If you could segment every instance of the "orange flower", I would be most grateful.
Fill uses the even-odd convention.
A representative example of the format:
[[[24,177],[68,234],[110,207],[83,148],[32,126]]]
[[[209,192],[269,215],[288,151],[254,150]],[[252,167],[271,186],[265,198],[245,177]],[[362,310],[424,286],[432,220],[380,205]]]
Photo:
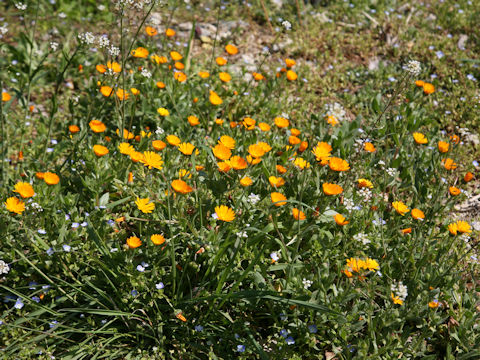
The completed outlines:
[[[289,126],[289,120],[285,118],[281,117],[276,117],[274,120],[275,125],[279,128],[285,128]]]
[[[296,65],[296,64],[295,60],[287,58],[285,59],[286,67],[289,68],[290,68]]]
[[[292,135],[289,138],[289,144],[294,146],[295,145],[299,144],[300,142],[301,144],[301,140],[296,136]]]
[[[429,307],[432,308],[437,308],[440,304],[438,300],[432,300],[434,301],[430,301],[428,304]]]
[[[226,59],[222,57],[217,57],[216,60],[217,65],[222,66],[223,66],[227,64],[227,59]]]
[[[452,196],[456,196],[460,194],[461,192],[461,190],[459,188],[452,186],[450,187],[449,188],[449,192]]]
[[[236,55],[238,53],[238,49],[235,45],[229,44],[225,46],[225,48],[226,52],[230,55]]]
[[[120,100],[127,100],[129,97],[129,93],[123,89],[119,89],[116,91],[116,95],[119,99]]]
[[[230,149],[225,146],[221,144],[217,144],[212,150],[213,153],[216,158],[220,160],[229,160],[232,154]]]
[[[170,57],[175,61],[179,61],[183,59],[183,57],[179,52],[175,51],[171,51],[170,53]]]
[[[2,90],[2,101],[5,102],[10,101],[11,99],[11,95],[7,92],[3,92]]]
[[[219,206],[215,207],[215,213],[217,217],[217,219],[226,222],[230,222],[234,220],[235,218],[235,212],[230,208],[224,205]]]
[[[127,129],[123,129],[122,136],[123,134],[123,139],[133,139],[135,137],[133,133],[129,132]],[[119,137],[120,135],[120,130],[118,129],[117,128],[116,133]]]
[[[327,116],[326,119],[327,123],[333,126],[337,125],[339,122],[335,116],[331,115]]]
[[[315,156],[317,161],[322,163],[320,164],[325,165],[326,165],[330,159],[332,148],[328,143],[324,142],[319,142],[312,150],[312,152]]]
[[[454,134],[455,135],[451,135],[450,138],[450,139],[454,144],[458,144],[460,140],[459,136]]]
[[[239,156],[234,156],[229,159],[230,166],[235,170],[241,170],[246,169],[248,165],[246,160]]]
[[[155,168],[159,170],[163,169],[163,161],[161,155],[158,154],[152,151],[144,151],[143,156],[139,161],[144,164],[144,166],[150,169]]]
[[[15,183],[14,192],[16,192],[23,198],[29,198],[34,196],[35,194],[34,190],[31,184],[24,182],[18,182],[16,185]]]
[[[177,313],[179,314],[176,314],[177,319],[182,320],[180,321],[186,322],[187,320],[181,313]]]
[[[456,223],[452,223],[448,225],[448,229],[450,233],[450,234],[455,235],[457,235],[458,229],[457,225]]]
[[[411,210],[402,202],[400,201],[395,201],[391,203],[393,204],[392,205],[397,212],[398,213],[403,216]]]
[[[250,186],[253,182],[251,178],[247,176],[243,177],[240,181],[240,184],[244,187]]]
[[[457,168],[457,164],[450,158],[445,158],[447,159],[443,159],[442,162],[443,165],[446,170],[453,170]]]
[[[295,220],[305,220],[306,218],[305,213],[296,208],[293,208],[292,211],[292,216],[293,216]]]
[[[134,236],[130,236],[126,241],[128,246],[133,249],[138,247],[142,245],[142,242],[138,237]]]
[[[69,125],[69,128],[68,126],[70,133],[74,134],[79,132],[80,130],[80,128],[76,125]]]
[[[340,186],[336,184],[328,183],[324,183],[322,186],[323,191],[325,195],[337,195],[342,193],[343,192],[343,188]]]
[[[4,204],[7,210],[14,213],[19,214],[21,214],[24,210],[25,212],[25,203],[17,198],[15,197],[11,197],[7,198]]]
[[[182,70],[186,67],[185,66],[183,63],[179,62],[175,62],[175,64],[174,65],[177,70]]]
[[[254,80],[259,81],[264,80],[265,78],[261,73],[253,72],[252,75],[254,79]]]
[[[278,192],[272,192],[271,195],[271,200],[273,204],[274,205],[278,207],[285,205],[288,202],[284,201],[288,199],[282,194]]]
[[[276,165],[276,169],[278,173],[283,174],[287,172],[287,169],[281,165]]]
[[[406,229],[402,229],[401,232],[404,234],[410,234],[412,232],[412,228],[404,228]]]
[[[204,71],[200,71],[199,73],[198,71],[198,76],[204,79],[209,77],[210,76],[209,72]]]
[[[417,220],[424,220],[425,216],[424,212],[419,209],[415,208],[411,210],[412,219],[413,218]]]
[[[164,89],[166,86],[167,85],[163,82],[160,81],[156,82],[156,86],[160,89]]]
[[[468,183],[469,182],[474,178],[474,177],[473,173],[469,172],[467,172],[464,177],[464,181]]]
[[[175,30],[171,29],[172,28],[167,28],[165,32],[165,35],[168,37],[172,37],[176,34]]]
[[[168,62],[168,59],[164,56],[159,56],[155,54],[153,54],[152,56],[151,54],[151,59],[157,64],[164,64]]]
[[[225,72],[220,72],[219,75],[220,80],[223,82],[230,82],[232,78],[231,75]]]
[[[345,220],[347,219],[342,215],[340,214],[336,214],[335,216],[334,214],[334,219],[337,224],[338,225],[343,226],[349,223],[350,222]]]
[[[428,143],[428,139],[426,138],[424,134],[418,132],[414,132],[413,135],[413,137],[416,143],[419,144],[426,144]]]
[[[289,81],[293,81],[297,80],[298,76],[294,71],[290,70],[288,70],[286,76]]]
[[[368,142],[367,141],[364,145],[364,150],[368,152],[371,152],[372,153],[376,151],[376,149],[372,143]]]
[[[47,185],[54,185],[58,184],[60,180],[59,176],[54,173],[49,172],[45,172],[44,175],[43,179]]]
[[[438,144],[438,148],[441,153],[445,153],[448,152],[449,148],[449,143],[443,141],[439,141]]]
[[[157,28],[156,30],[155,28],[150,26],[146,26],[145,31],[148,36],[154,36],[158,34]]]
[[[150,238],[153,244],[158,245],[160,245],[164,243],[165,241],[165,239],[163,235],[159,234],[152,234]]]
[[[100,89],[101,94],[106,97],[107,97],[111,96],[114,92],[112,87],[106,86],[101,86]]]
[[[166,143],[161,140],[156,140],[152,141],[152,143],[153,148],[157,151],[160,151],[166,147]]]
[[[195,126],[199,124],[200,123],[198,117],[192,115],[190,116],[189,116],[187,120],[188,120],[188,121],[191,126]]]
[[[182,194],[187,194],[193,191],[193,188],[188,185],[187,183],[182,180],[176,179],[171,182],[171,185],[174,191],[175,191]]]
[[[415,85],[418,87],[424,87],[422,86],[426,83],[422,80],[417,80],[416,82],[415,80]]]
[[[347,171],[351,168],[350,167],[347,161],[340,158],[334,157],[333,157],[329,159],[329,166],[331,170],[342,172],[340,171]]]
[[[131,51],[131,55],[136,58],[147,58],[149,54],[149,52],[146,48],[142,47],[139,47]]]
[[[276,187],[277,188],[283,186],[285,184],[285,180],[284,179],[280,177],[270,176],[269,179],[269,181],[272,187]]]
[[[212,105],[219,105],[223,103],[223,101],[219,96],[217,93],[212,90],[210,90],[210,92],[209,99]]]
[[[366,179],[358,179],[357,182],[359,188],[373,188],[373,186],[372,182]]]
[[[178,81],[179,82],[184,82],[188,79],[187,78],[186,74],[180,71],[178,71],[174,73],[174,79]]]
[[[391,294],[391,298],[394,304],[403,305],[403,300],[401,300],[399,296],[395,296],[393,292]]]
[[[431,94],[435,92],[435,88],[433,84],[429,83],[424,83],[423,86],[423,90],[426,95]]]
[[[261,145],[257,144],[253,144],[248,147],[248,151],[251,156],[255,158],[260,158],[265,154],[265,150],[264,149]]]
[[[109,153],[109,149],[102,145],[94,145],[93,148],[93,150],[95,154],[97,157],[101,157]]]
[[[226,162],[218,162],[217,165],[220,172],[224,172],[225,173],[231,170],[231,167],[228,161],[224,161]]]

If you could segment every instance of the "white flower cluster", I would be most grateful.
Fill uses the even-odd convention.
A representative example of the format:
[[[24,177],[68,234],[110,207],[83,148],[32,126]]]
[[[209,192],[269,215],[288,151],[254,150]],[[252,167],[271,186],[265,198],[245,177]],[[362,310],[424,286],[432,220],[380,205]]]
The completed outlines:
[[[10,269],[9,265],[2,260],[0,260],[0,274],[7,274],[10,270]]]
[[[405,301],[405,300],[408,295],[408,288],[401,282],[403,281],[400,281],[395,284],[392,284],[391,286],[391,290],[394,294],[400,298],[400,300]]]
[[[50,46],[51,50],[55,52],[58,48],[59,44],[56,42],[50,42]]]
[[[342,105],[336,102],[332,104],[326,104],[325,107],[325,117],[332,116],[338,121],[341,121],[345,119],[346,112],[345,111]]]
[[[83,44],[92,45],[95,41],[95,36],[90,32],[86,32],[78,35],[78,37],[79,41]]]
[[[355,209],[355,204],[353,200],[354,199],[350,199],[346,198],[343,201],[343,205],[345,206],[346,210],[350,212]]]
[[[141,75],[145,77],[146,78],[151,78],[152,76],[151,72],[149,72],[146,68],[142,68]]]
[[[368,188],[362,188],[357,191],[357,193],[360,197],[361,196],[363,201],[366,202],[370,201],[372,197],[372,191]]]
[[[107,48],[110,44],[110,40],[109,40],[107,35],[102,35],[97,38],[97,41],[100,48]]]
[[[160,135],[164,134],[164,129],[159,127],[159,128],[156,129],[155,133],[156,135]]]
[[[117,0],[113,2],[115,2],[115,6],[117,9],[126,8],[130,8],[136,10],[142,10],[152,4],[156,2],[158,3],[162,3],[164,1],[146,0]]]
[[[113,45],[111,45],[107,35],[101,35],[97,37],[90,32],[86,32],[78,35],[78,40],[79,38],[80,43],[87,45],[98,45],[100,48],[107,49],[111,57],[117,57],[120,53],[120,49]]]
[[[392,177],[395,177],[397,175],[398,171],[397,169],[393,168],[389,168],[387,169],[386,170],[387,174]]]
[[[246,231],[239,231],[241,232],[237,232],[236,235],[237,237],[242,238],[248,238],[248,235]]]
[[[256,194],[252,193],[248,196],[248,201],[249,201],[251,205],[255,205],[256,203],[260,201],[260,196]]]
[[[285,20],[282,22],[282,26],[286,29],[285,30],[289,31],[290,30],[292,25],[291,24],[289,21]]]
[[[4,35],[8,32],[8,28],[7,25],[9,25],[5,23],[4,25],[0,26],[0,36],[3,35]]]
[[[15,2],[15,7],[19,10],[23,11],[27,9],[27,5],[21,2]]]
[[[43,209],[37,202],[32,202],[27,204],[29,205],[29,206],[36,211],[40,212],[44,210]]]
[[[469,235],[466,233],[465,233],[460,236],[460,239],[464,241],[466,245],[466,247],[468,250],[471,249],[470,240],[471,239]]]
[[[302,281],[304,288],[305,289],[307,289],[311,287],[313,283],[313,281],[305,279],[304,277]]]
[[[413,76],[417,76],[420,74],[421,70],[421,64],[419,61],[413,60],[411,60],[406,64],[405,69],[409,74]]]
[[[364,245],[366,245],[370,243],[371,241],[369,239],[367,234],[363,233],[359,233],[355,235],[354,234],[353,239],[356,241],[360,242]]]

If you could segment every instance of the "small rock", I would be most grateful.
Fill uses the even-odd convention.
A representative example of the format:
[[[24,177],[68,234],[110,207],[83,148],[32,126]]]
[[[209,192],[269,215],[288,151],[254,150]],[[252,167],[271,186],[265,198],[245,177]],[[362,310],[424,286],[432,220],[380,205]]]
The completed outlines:
[[[369,60],[368,65],[368,69],[371,71],[377,70],[379,66],[380,60],[378,57],[373,57],[373,58]]]
[[[461,34],[458,41],[457,45],[460,50],[465,50],[465,45],[468,39],[468,36],[464,34]]]

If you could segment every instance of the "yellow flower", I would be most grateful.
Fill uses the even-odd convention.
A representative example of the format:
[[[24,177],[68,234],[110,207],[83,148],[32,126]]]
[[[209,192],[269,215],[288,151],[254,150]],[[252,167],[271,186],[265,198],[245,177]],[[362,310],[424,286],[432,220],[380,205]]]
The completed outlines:
[[[400,299],[399,296],[395,296],[393,292],[391,294],[391,298],[395,305],[396,304],[403,305],[403,300]]]
[[[373,188],[373,186],[372,182],[366,179],[358,179],[357,181],[359,189],[360,188],[365,188],[363,187],[369,188]]]
[[[180,145],[181,141],[176,135],[168,135],[166,138],[167,142],[171,145],[173,146],[177,146]]]
[[[210,92],[209,99],[212,105],[219,105],[223,103],[223,101],[216,92],[215,92],[211,90]]]
[[[244,187],[250,186],[253,182],[251,178],[247,176],[243,177],[240,181],[240,184]]]
[[[101,157],[109,153],[109,149],[102,145],[94,145],[93,148],[93,150],[95,154],[97,157]]]
[[[236,141],[231,137],[227,135],[223,135],[225,136],[221,136],[218,142],[231,150],[233,150],[235,147]]]
[[[144,164],[144,166],[149,168],[150,169],[155,168],[159,170],[163,169],[163,164],[162,157],[158,154],[152,151],[145,151],[143,154],[143,158],[139,161]]]
[[[323,166],[327,163],[331,156],[332,146],[325,142],[319,142],[312,150],[312,152],[315,156],[317,161],[322,163]]]
[[[168,110],[162,107],[161,107],[157,109],[158,114],[164,117],[169,116],[169,114],[170,114]]]
[[[150,213],[155,209],[155,205],[153,202],[151,203],[149,198],[141,198],[137,197],[135,204],[137,205],[138,209],[144,213]]]
[[[215,212],[217,216],[218,220],[229,222],[233,221],[235,219],[235,215],[234,210],[224,205],[222,205],[220,206],[215,207]]]
[[[34,196],[35,194],[34,190],[31,184],[24,182],[20,182],[16,184],[15,185],[14,192],[16,192],[23,198],[29,198]]]
[[[294,165],[298,168],[302,170],[310,167],[310,163],[309,163],[304,159],[300,157],[296,157],[294,161]]]
[[[451,234],[453,235],[457,235],[458,231],[458,228],[456,223],[452,223],[448,225],[448,229]]]
[[[131,248],[136,248],[142,245],[142,244],[141,240],[137,237],[136,236],[132,236],[127,239],[127,245]]]
[[[153,244],[158,245],[160,245],[164,243],[165,241],[165,239],[163,235],[159,234],[152,234],[150,238]]]
[[[391,203],[393,204],[392,205],[397,212],[398,213],[403,216],[411,210],[402,202],[400,201],[395,201]]]
[[[17,198],[15,197],[8,197],[4,204],[5,205],[7,210],[11,212],[13,212],[17,214],[21,214],[25,209],[25,203]]]
[[[195,126],[199,124],[200,123],[198,117],[192,115],[190,116],[189,116],[187,120],[188,120],[188,121],[191,126]]]
[[[335,216],[334,214],[334,219],[337,224],[338,225],[343,226],[349,223],[350,222],[345,220],[347,219],[342,215],[340,214],[336,214]]]
[[[269,124],[262,122],[261,121],[258,125],[258,126],[260,129],[260,130],[265,132],[270,131],[271,128]]]
[[[188,185],[187,183],[182,180],[178,179],[171,181],[171,185],[174,191],[175,191],[182,194],[187,194],[193,191],[193,188]]]
[[[285,180],[283,178],[274,176],[270,176],[269,179],[269,181],[272,187],[276,187],[277,188],[283,186],[285,184]]]
[[[265,153],[269,152],[272,148],[268,143],[264,142],[258,142],[257,145],[261,147]]]
[[[428,143],[428,139],[426,138],[424,134],[418,132],[414,132],[416,133],[413,133],[413,137],[416,143],[419,144],[426,144]]]
[[[365,263],[363,260],[356,258],[351,258],[346,260],[346,264],[349,270],[355,272],[359,272],[363,269],[365,268]]]
[[[288,199],[282,194],[278,192],[272,192],[271,195],[271,200],[273,204],[274,205],[278,207],[285,205],[288,202],[284,201]]]
[[[138,48],[131,51],[131,55],[136,58],[147,58],[149,54],[149,51],[143,47],[138,47]]]
[[[223,162],[218,162],[217,165],[220,172],[224,172],[225,173],[232,169],[231,168],[231,167],[228,160]]]
[[[124,142],[123,142],[119,144],[118,148],[121,154],[128,155],[129,155],[135,150],[131,144]]]
[[[193,144],[189,143],[182,143],[178,146],[178,150],[185,155],[190,155],[192,154],[195,147]]]
[[[458,232],[463,233],[471,233],[472,231],[470,225],[465,221],[460,221],[460,220],[456,222],[457,227],[458,231]]]
[[[373,259],[367,257],[365,260],[365,268],[371,271],[374,271],[379,269],[379,265],[377,261]]]

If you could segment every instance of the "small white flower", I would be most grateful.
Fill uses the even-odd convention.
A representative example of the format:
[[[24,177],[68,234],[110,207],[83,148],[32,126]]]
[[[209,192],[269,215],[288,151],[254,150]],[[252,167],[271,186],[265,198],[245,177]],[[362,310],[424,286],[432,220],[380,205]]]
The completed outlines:
[[[112,45],[108,49],[110,56],[115,57],[116,57],[120,54],[120,50],[119,48]]]
[[[163,282],[160,282],[155,285],[157,287],[155,288],[159,290],[164,288],[164,286]]]
[[[110,44],[110,42],[107,35],[102,35],[97,38],[97,41],[100,48],[107,48]]]
[[[311,287],[313,283],[311,280],[306,280],[308,279],[303,278],[302,282],[305,290],[306,289],[307,289]]]
[[[147,78],[151,78],[152,75],[151,72],[150,72],[145,68],[143,68],[141,72],[141,75]]]
[[[282,26],[286,29],[285,30],[289,31],[290,30],[292,25],[291,24],[289,21],[285,20],[282,22]]]
[[[67,245],[63,245],[63,250],[66,252],[70,252],[71,250],[71,246]]]
[[[17,2],[16,1],[15,6],[18,10],[22,10],[23,11],[27,9],[27,5],[22,3],[23,2]]]
[[[145,271],[145,267],[143,267],[143,266],[139,264],[140,265],[137,265],[136,269],[138,270],[136,271],[143,272]]]
[[[9,265],[2,260],[0,260],[0,274],[7,274],[10,270],[10,269]]]
[[[156,129],[155,133],[156,135],[160,135],[164,134],[164,130],[163,129],[159,127],[159,128]]]
[[[411,60],[406,64],[405,69],[409,74],[413,76],[417,76],[420,74],[421,70],[421,64],[419,61],[413,60]]]
[[[218,216],[216,212],[211,215],[213,219],[217,220],[218,218]]]
[[[15,305],[13,306],[17,309],[22,309],[24,306],[24,304],[21,298],[18,298],[16,301]]]
[[[270,255],[271,258],[273,262],[277,262],[280,258],[280,255],[279,257],[278,252],[272,252]]]
[[[260,196],[253,193],[251,193],[248,197],[248,201],[253,205],[257,204],[256,203],[260,201]]]
[[[242,238],[248,238],[247,232],[245,231],[239,231],[241,232],[237,232],[236,235],[237,237]]]

